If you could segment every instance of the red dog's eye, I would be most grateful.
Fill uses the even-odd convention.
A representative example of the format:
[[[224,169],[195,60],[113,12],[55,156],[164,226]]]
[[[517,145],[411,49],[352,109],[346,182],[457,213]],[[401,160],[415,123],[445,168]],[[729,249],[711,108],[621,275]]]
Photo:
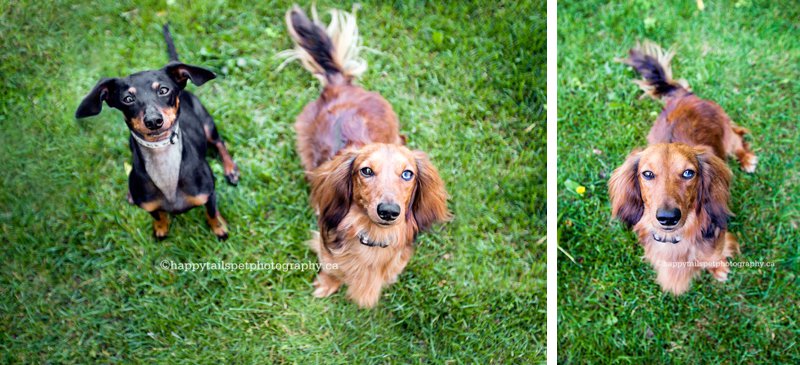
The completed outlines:
[[[694,170],[688,169],[682,173],[682,177],[687,180],[693,178],[695,175],[696,174]]]
[[[365,168],[360,169],[361,174],[365,177],[369,177],[374,176],[374,173],[372,169],[368,167],[363,167]]]
[[[405,180],[406,181],[410,181],[414,175],[412,171],[408,170],[404,170],[401,174],[401,178]]]
[[[655,176],[653,172],[648,170],[643,172],[642,175],[643,176],[645,180],[652,180]]]

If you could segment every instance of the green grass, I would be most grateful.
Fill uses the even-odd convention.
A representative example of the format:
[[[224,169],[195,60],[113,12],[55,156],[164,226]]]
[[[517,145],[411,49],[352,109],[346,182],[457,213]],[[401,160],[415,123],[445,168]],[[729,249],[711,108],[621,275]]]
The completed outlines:
[[[798,274],[800,251],[800,156],[797,149],[800,82],[797,75],[800,68],[800,7],[790,3],[763,1],[706,1],[706,11],[698,11],[694,0],[676,3],[660,1],[562,2],[558,9],[558,127],[559,239],[558,274],[558,360],[563,363],[773,363],[796,364],[800,361],[800,295]],[[752,130],[752,144],[760,160],[755,175],[741,173],[735,160],[729,163],[734,172],[731,206],[735,214],[729,226],[741,242],[742,254],[733,260],[774,262],[773,268],[733,268],[729,281],[721,285],[704,273],[688,293],[679,297],[663,294],[654,280],[654,271],[639,258],[644,254],[633,234],[611,218],[606,189],[608,177],[634,147],[646,145],[646,135],[661,106],[656,100],[638,100],[639,88],[628,80],[638,77],[627,67],[612,60],[624,56],[637,39],[649,38],[665,46],[678,45],[673,70],[675,77],[687,79],[697,95],[718,102],[737,123]],[[566,188],[567,179],[587,187],[584,197]]]
[[[299,159],[294,148],[293,118],[320,93],[319,83],[296,63],[278,73],[274,53],[291,46],[282,17],[291,3],[263,1],[230,4],[214,1],[128,3],[55,1],[44,5],[37,2],[1,3],[0,36],[0,172],[0,362],[69,363],[164,362],[183,359],[188,363],[306,363],[539,362],[544,360],[545,323],[545,185],[544,79],[545,2],[442,5],[426,1],[364,4],[358,19],[366,45],[381,52],[365,54],[370,66],[361,84],[384,95],[394,106],[411,147],[426,151],[440,170],[450,193],[454,221],[420,237],[417,252],[397,284],[386,290],[376,310],[359,310],[339,293],[325,300],[311,298],[313,271],[170,272],[157,267],[163,259],[178,262],[316,262],[304,243],[316,225]],[[125,201],[127,182],[123,164],[129,161],[128,134],[120,112],[106,107],[100,116],[76,122],[72,116],[80,100],[101,77],[118,76],[163,66],[167,60],[159,26],[169,19],[182,61],[213,68],[220,77],[200,88],[190,87],[208,107],[243,174],[238,188],[223,183],[220,162],[210,161],[217,178],[220,209],[229,222],[231,239],[218,243],[197,209],[173,219],[169,239],[157,243],[151,236],[151,217]],[[321,10],[333,6],[327,1],[317,5]]]

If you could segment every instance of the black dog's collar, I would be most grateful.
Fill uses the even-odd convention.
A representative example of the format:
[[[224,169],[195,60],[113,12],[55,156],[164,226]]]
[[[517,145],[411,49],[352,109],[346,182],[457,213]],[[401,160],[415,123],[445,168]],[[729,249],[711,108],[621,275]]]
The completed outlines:
[[[359,233],[358,236],[360,243],[366,246],[371,247],[379,247],[384,248],[388,246],[388,244],[381,242],[379,242],[371,241],[367,235],[363,233]]]
[[[156,149],[165,147],[169,145],[174,145],[179,137],[180,139],[179,130],[179,125],[176,123],[169,138],[164,139],[156,142],[150,142],[145,140],[140,137],[134,132],[132,130],[131,134],[138,144],[144,147],[149,148]]]

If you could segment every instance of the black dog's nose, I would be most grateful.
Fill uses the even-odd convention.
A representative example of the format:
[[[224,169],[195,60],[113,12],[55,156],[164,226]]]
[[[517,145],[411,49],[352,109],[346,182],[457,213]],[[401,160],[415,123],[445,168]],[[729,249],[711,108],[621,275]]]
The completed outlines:
[[[399,205],[394,203],[379,203],[377,207],[378,216],[382,219],[388,221],[394,221],[400,214],[401,209]]]
[[[144,122],[146,127],[149,129],[154,130],[161,128],[163,124],[163,119],[160,115],[156,117],[152,117],[146,118]]]
[[[680,220],[681,216],[681,211],[677,207],[672,209],[658,209],[656,213],[656,217],[658,221],[661,225],[669,227],[669,226],[673,226],[677,225]]]

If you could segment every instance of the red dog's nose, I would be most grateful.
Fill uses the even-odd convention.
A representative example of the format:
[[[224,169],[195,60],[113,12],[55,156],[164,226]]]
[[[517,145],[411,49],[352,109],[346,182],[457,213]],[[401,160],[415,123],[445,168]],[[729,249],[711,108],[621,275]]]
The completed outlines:
[[[656,213],[656,217],[659,223],[664,226],[669,227],[677,225],[680,220],[681,216],[681,211],[677,207],[672,209],[658,209]]]
[[[379,217],[384,220],[389,221],[394,221],[400,214],[401,209],[399,205],[394,203],[379,203],[377,207],[377,212]]]

